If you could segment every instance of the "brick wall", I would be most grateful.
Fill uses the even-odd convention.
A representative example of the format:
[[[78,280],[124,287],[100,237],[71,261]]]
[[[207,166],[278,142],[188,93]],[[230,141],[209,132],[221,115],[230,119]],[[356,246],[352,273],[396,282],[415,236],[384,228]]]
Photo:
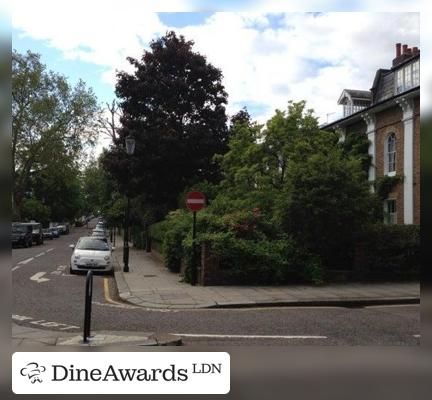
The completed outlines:
[[[346,126],[346,134],[354,133],[359,134],[365,134],[366,132],[366,124],[363,119],[352,124]]]
[[[401,108],[397,105],[386,110],[380,112],[376,114],[376,132],[375,136],[376,164],[376,178],[384,176],[384,160],[386,139],[390,133],[395,133],[396,139],[396,174],[403,176],[404,174],[404,128],[402,120],[403,113]],[[403,193],[403,183],[397,185],[389,195],[389,199],[396,199],[397,219],[397,224],[404,224],[403,217],[404,204]]]

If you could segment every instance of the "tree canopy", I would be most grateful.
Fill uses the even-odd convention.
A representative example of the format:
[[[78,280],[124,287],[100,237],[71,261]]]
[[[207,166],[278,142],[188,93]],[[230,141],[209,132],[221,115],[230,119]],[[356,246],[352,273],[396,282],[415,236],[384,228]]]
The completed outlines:
[[[225,110],[227,95],[222,84],[222,72],[208,62],[205,57],[193,50],[193,42],[170,31],[164,36],[151,42],[149,51],[144,51],[141,60],[127,58],[136,70],[131,74],[124,72],[119,72],[116,90],[122,114],[118,136],[104,161],[105,168],[116,178],[123,193],[127,190],[132,191],[135,196],[140,195],[149,206],[159,206],[161,216],[169,209],[177,208],[177,196],[184,188],[193,183],[202,180],[216,181],[219,177],[218,165],[213,160],[214,155],[226,152],[228,135]],[[134,135],[136,142],[135,155],[127,157],[123,148],[124,140],[127,135]]]
[[[94,145],[96,136],[96,123],[99,112],[96,96],[81,80],[75,86],[71,86],[65,77],[52,71],[48,71],[38,55],[29,51],[25,55],[14,51],[12,57],[12,162],[13,184],[13,202],[15,218],[20,218],[24,199],[30,196],[41,196],[37,199],[44,205],[53,208],[55,218],[72,218],[79,208],[78,200],[71,197],[79,195],[79,184],[76,179],[81,156],[88,147]],[[53,205],[56,201],[58,206]]]

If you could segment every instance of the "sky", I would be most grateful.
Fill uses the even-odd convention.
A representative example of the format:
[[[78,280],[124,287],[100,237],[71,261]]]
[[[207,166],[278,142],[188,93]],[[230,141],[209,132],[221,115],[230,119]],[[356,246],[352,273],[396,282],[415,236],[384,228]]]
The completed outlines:
[[[122,8],[112,7],[101,8],[98,2],[77,0],[66,9],[60,9],[60,3],[47,0],[28,2],[22,7],[22,0],[16,0],[12,9],[12,47],[20,52],[31,51],[39,53],[47,67],[68,77],[72,84],[80,78],[93,88],[101,104],[115,99],[116,70],[133,71],[125,57],[140,58],[150,41],[172,30],[195,42],[194,50],[206,56],[208,61],[222,70],[224,83],[228,96],[227,112],[230,116],[245,106],[254,119],[262,123],[272,116],[276,108],[286,109],[289,100],[306,100],[308,107],[314,109],[321,123],[336,119],[342,111],[336,102],[343,88],[370,90],[377,69],[390,67],[395,54],[395,42],[420,47],[419,13],[379,13],[357,12],[283,13],[268,5],[270,12],[153,12],[136,0],[122,0]]]

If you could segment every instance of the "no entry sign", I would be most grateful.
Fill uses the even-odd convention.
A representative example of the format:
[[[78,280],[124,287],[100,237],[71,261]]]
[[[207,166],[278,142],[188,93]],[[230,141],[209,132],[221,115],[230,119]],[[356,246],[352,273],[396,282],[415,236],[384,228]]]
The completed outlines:
[[[201,210],[205,205],[205,197],[203,193],[196,191],[192,191],[187,194],[186,201],[186,205],[190,210],[195,212]]]

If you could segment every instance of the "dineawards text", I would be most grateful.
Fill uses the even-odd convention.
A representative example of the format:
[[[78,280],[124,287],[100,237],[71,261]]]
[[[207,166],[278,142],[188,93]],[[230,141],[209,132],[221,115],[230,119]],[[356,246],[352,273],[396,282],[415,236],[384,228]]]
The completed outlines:
[[[110,364],[106,369],[97,369],[77,368],[72,365],[69,368],[62,365],[52,365],[53,371],[53,376],[52,381],[58,382],[61,381],[74,381],[78,382],[85,381],[101,381],[105,382],[112,381],[168,381],[188,381],[188,371],[184,368],[176,368],[175,364],[170,364],[168,368],[163,369],[157,368],[156,369],[116,368]]]

